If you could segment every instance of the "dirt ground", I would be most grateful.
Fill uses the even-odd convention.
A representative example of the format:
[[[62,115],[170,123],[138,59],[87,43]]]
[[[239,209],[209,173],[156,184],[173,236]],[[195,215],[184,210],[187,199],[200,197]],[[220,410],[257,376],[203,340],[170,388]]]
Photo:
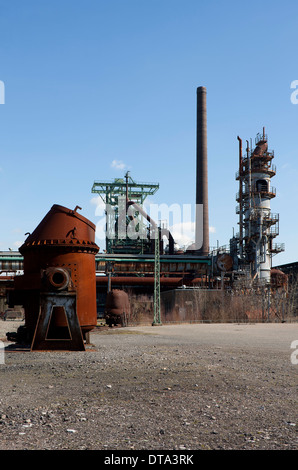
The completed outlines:
[[[85,352],[33,352],[16,349],[14,344],[5,342],[0,367],[0,450],[210,450],[298,450],[297,400],[298,366],[292,343],[298,339],[298,323],[270,324],[189,324],[134,327],[92,331],[90,337],[91,344]],[[0,321],[0,339],[4,342],[6,331],[15,331],[19,324],[15,321]]]

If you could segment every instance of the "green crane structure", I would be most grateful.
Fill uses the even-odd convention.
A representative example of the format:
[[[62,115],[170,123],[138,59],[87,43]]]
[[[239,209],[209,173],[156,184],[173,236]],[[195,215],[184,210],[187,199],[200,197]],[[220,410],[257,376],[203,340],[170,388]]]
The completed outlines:
[[[95,181],[92,187],[92,193],[96,193],[100,196],[106,207],[106,252],[111,254],[116,253],[129,253],[140,254],[153,252],[152,242],[149,237],[141,236],[144,232],[146,229],[137,211],[134,216],[136,219],[134,222],[136,230],[139,230],[140,236],[130,239],[127,235],[126,230],[119,230],[120,226],[120,212],[127,201],[133,201],[138,205],[142,206],[146,198],[155,194],[159,188],[159,184],[155,183],[141,183],[135,182],[127,172],[124,178],[116,178],[113,182],[101,181]]]

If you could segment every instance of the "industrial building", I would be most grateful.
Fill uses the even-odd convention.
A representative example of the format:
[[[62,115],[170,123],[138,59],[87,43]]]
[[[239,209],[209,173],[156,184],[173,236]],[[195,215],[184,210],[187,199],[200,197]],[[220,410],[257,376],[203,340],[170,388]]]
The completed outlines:
[[[99,195],[105,205],[106,221],[106,250],[100,253],[95,248],[93,233],[86,236],[84,227],[80,240],[71,224],[67,225],[68,233],[63,233],[64,222],[55,226],[59,236],[47,226],[58,211],[68,221],[70,216],[84,222],[90,231],[91,223],[78,214],[78,207],[73,211],[55,205],[38,228],[38,238],[30,235],[18,252],[0,252],[0,312],[6,308],[7,293],[17,290],[19,276],[24,270],[24,254],[33,248],[43,254],[54,244],[60,251],[62,245],[69,254],[71,244],[76,254],[87,251],[92,254],[91,264],[95,265],[93,277],[96,287],[96,308],[97,318],[109,318],[109,293],[125,292],[128,300],[125,315],[132,322],[150,322],[161,325],[163,321],[182,321],[186,320],[219,321],[226,317],[219,317],[219,305],[224,306],[222,292],[246,292],[253,289],[261,294],[263,298],[282,290],[282,298],[286,293],[287,280],[281,269],[272,270],[272,257],[284,249],[284,244],[273,243],[279,232],[279,215],[271,213],[270,200],[276,196],[276,190],[270,183],[277,171],[273,163],[274,152],[268,149],[268,138],[264,130],[256,137],[255,148],[247,139],[245,153],[243,155],[242,140],[238,135],[239,149],[239,168],[235,176],[239,184],[239,191],[236,196],[237,206],[236,211],[239,216],[239,232],[231,238],[228,247],[211,250],[209,245],[207,129],[207,116],[206,87],[198,87],[197,92],[197,151],[194,166],[196,173],[196,192],[194,199],[196,210],[196,226],[194,243],[186,249],[177,248],[174,238],[168,229],[152,219],[144,210],[144,203],[147,197],[155,194],[159,188],[159,183],[144,183],[135,181],[129,173],[112,181],[95,181],[91,189],[91,193]],[[217,313],[209,316],[206,302],[211,302]],[[246,306],[237,319],[247,319],[249,314]],[[53,259],[47,259],[42,266],[43,271]],[[68,259],[68,265],[73,267],[77,263]],[[25,271],[31,271],[27,259]],[[73,240],[79,240],[76,249]],[[56,268],[60,262],[55,258]],[[77,290],[80,283],[76,277]],[[84,288],[89,290],[85,282]],[[36,262],[36,256],[31,258]]]

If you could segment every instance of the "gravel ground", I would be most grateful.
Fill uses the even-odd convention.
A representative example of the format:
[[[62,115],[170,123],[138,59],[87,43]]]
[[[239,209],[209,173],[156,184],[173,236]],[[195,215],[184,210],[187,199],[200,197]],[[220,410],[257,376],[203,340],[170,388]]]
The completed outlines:
[[[297,400],[298,364],[291,362],[291,342],[298,339],[298,323],[284,324],[194,324],[132,327],[91,332],[91,344],[86,352],[33,352],[15,349],[15,345],[5,342],[4,364],[0,364],[0,450],[204,450],[298,450]],[[0,321],[0,339],[4,340],[6,331],[15,331],[20,323]]]

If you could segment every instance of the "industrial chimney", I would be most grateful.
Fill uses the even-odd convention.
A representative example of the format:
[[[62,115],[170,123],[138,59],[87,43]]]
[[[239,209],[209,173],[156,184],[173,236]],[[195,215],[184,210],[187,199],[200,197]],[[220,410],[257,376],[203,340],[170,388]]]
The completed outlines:
[[[197,157],[196,180],[196,244],[195,244],[197,252],[203,255],[208,255],[209,251],[209,222],[208,199],[208,179],[207,156],[207,120],[206,97],[207,92],[205,87],[197,87]]]

